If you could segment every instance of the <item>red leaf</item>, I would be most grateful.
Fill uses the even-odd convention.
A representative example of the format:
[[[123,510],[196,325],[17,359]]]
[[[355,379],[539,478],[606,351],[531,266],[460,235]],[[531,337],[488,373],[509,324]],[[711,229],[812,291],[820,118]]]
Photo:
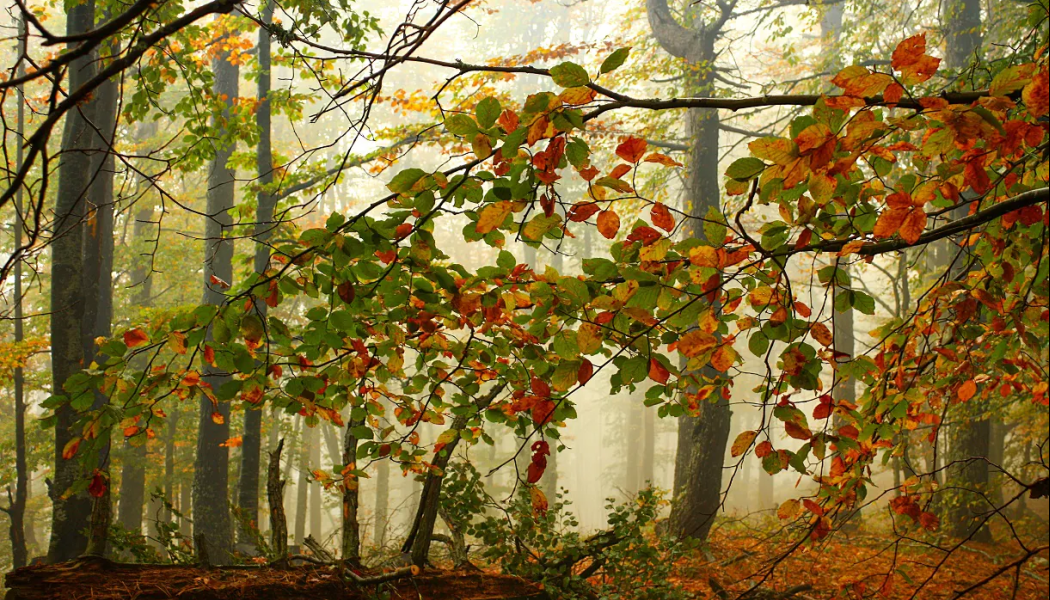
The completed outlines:
[[[957,390],[957,396],[960,401],[965,402],[973,398],[977,390],[977,386],[975,381],[971,379],[963,383]]]
[[[584,358],[578,370],[577,377],[578,380],[581,385],[585,385],[591,377],[593,373],[593,365],[588,359]]]
[[[631,136],[617,146],[615,153],[621,158],[630,163],[637,163],[642,160],[647,147],[647,142],[643,139]]]
[[[534,394],[543,398],[549,398],[551,394],[551,389],[547,382],[536,376],[531,376],[531,388]]]
[[[96,470],[92,478],[92,480],[88,488],[90,495],[97,498],[101,498],[105,493],[107,489],[104,477],[100,471]]]
[[[613,239],[616,235],[620,226],[620,222],[618,214],[611,210],[606,210],[599,213],[597,220],[597,228],[602,235],[608,239]]]
[[[412,232],[413,228],[412,224],[407,223],[403,223],[398,225],[395,231],[395,235],[396,239],[401,239],[406,237]]]
[[[650,358],[649,378],[659,383],[664,384],[668,381],[669,376],[669,372],[657,358]]]
[[[615,167],[609,174],[609,177],[619,179],[631,170],[631,167],[627,165],[621,164]]]
[[[573,205],[569,212],[568,220],[575,222],[581,222],[585,221],[600,210],[599,206],[593,202],[580,202]]]
[[[129,348],[134,348],[143,345],[149,341],[149,337],[146,332],[139,328],[135,328],[128,331],[123,334],[123,338],[125,345]]]
[[[666,231],[671,231],[674,229],[676,221],[670,211],[663,203],[658,202],[651,208],[651,220],[654,225],[663,229]]]
[[[347,304],[350,304],[354,301],[356,293],[353,284],[349,281],[345,281],[337,286],[337,293],[341,300]]]
[[[763,441],[756,446],[755,453],[756,457],[760,458],[764,458],[772,454],[774,450],[771,443],[768,441]]]
[[[545,461],[542,466],[534,462],[529,464],[527,472],[527,482],[530,484],[535,484],[541,479],[545,469]]]

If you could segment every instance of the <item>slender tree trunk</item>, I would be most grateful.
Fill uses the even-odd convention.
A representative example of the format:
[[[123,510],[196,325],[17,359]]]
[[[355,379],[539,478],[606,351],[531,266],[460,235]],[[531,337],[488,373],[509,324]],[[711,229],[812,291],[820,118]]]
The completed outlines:
[[[317,433],[317,427],[310,427],[303,421],[303,433],[300,439],[300,449],[299,471],[297,483],[297,495],[294,539],[300,546],[307,533],[308,502],[311,472],[313,466],[310,462],[311,449],[314,444]]]
[[[720,509],[722,480],[725,453],[731,426],[731,412],[728,399],[720,395],[700,402],[697,416],[683,416],[679,420],[674,489],[678,500],[673,507],[670,520],[671,530],[680,536],[704,540]],[[688,211],[696,223],[702,223],[710,209],[720,210],[719,171],[718,167],[719,119],[717,111],[693,109],[688,112],[690,134],[693,139],[687,193]],[[701,75],[695,78],[692,87],[696,94],[709,94],[713,88],[710,71],[700,71]],[[700,62],[710,65],[715,59],[713,35],[704,35]],[[685,372],[684,376],[706,381],[714,381],[720,376],[714,369],[707,367],[699,371]],[[703,230],[698,227],[689,232],[696,238],[704,238]],[[724,240],[706,240],[720,246]],[[695,393],[698,386],[690,385],[689,393]]]
[[[262,275],[269,265],[269,249],[266,243],[271,233],[275,199],[267,187],[273,180],[273,164],[271,142],[271,106],[269,100],[271,81],[271,42],[269,29],[264,26],[259,28],[257,45],[259,68],[257,95],[259,102],[256,114],[259,137],[257,148],[257,182],[260,187],[257,197],[257,212],[255,232],[256,245],[254,259],[254,271]],[[245,412],[241,451],[240,478],[238,485],[238,504],[243,516],[254,523],[258,521],[259,507],[259,477],[261,465],[261,436],[262,414],[260,409],[248,406]],[[265,26],[271,23],[274,10],[274,0],[268,1],[260,17]],[[248,530],[242,527],[238,531],[241,544],[253,544],[253,538]],[[267,307],[264,301],[257,301],[255,305],[265,326]]]
[[[9,534],[12,546],[12,567],[19,568],[28,564],[28,552],[25,521],[26,506],[28,498],[27,489],[29,484],[25,431],[24,369],[20,366],[15,366],[14,373],[15,468],[16,475],[14,496],[5,512],[9,518]],[[14,266],[14,337],[16,345],[24,340],[23,319],[22,263],[19,259]],[[24,87],[20,83],[16,88],[17,113],[16,132],[16,157],[15,172],[21,171],[24,160],[24,150],[21,141],[24,137],[25,111]],[[17,19],[18,53],[19,62],[16,71],[16,77],[24,76],[25,68],[21,57],[25,54],[27,33],[24,17],[19,11]],[[15,192],[14,248],[19,249],[22,244],[22,190],[21,185]]]
[[[81,340],[84,305],[82,282],[84,226],[82,222],[86,214],[87,182],[83,174],[91,172],[91,146],[96,140],[90,125],[94,116],[94,102],[85,102],[65,116],[59,168],[53,232],[51,270],[52,281],[63,281],[65,285],[51,285],[52,391],[62,395],[65,381],[80,369],[84,358]],[[63,452],[76,435],[73,425],[77,418],[76,411],[67,403],[55,410],[54,480],[50,492],[53,503],[51,537],[47,561],[54,563],[74,559],[85,550],[92,502],[86,493],[67,494],[68,489],[84,474],[76,458],[64,459]],[[86,0],[67,10],[67,36],[85,34],[94,27],[95,0]],[[76,90],[96,74],[95,56],[87,55],[74,60],[69,67],[68,89]]]
[[[310,485],[309,513],[309,532],[316,540],[320,541],[324,539],[322,528],[321,510],[322,502],[323,486],[319,485]],[[313,443],[310,448],[310,463],[313,468],[321,468],[321,448],[319,431],[315,431]]]
[[[143,438],[141,445],[132,445],[129,440],[125,440],[120,490],[118,496],[118,522],[123,528],[136,533],[141,533],[142,529],[146,479],[147,444]],[[152,290],[152,277],[149,262],[145,256],[137,254],[134,259],[131,275],[132,284],[138,286],[131,302],[136,306],[147,307],[151,304]],[[154,215],[154,206],[149,206],[137,212],[133,229],[134,244],[137,252],[145,245],[147,232]],[[170,431],[177,416],[177,411],[169,418],[168,427]],[[169,487],[168,500],[174,502]],[[170,480],[166,479],[165,483],[170,486]]]
[[[193,488],[194,534],[204,534],[208,556],[214,564],[226,564],[230,561],[233,541],[229,505],[229,449],[222,445],[229,437],[229,401],[222,401],[216,406],[203,394],[201,398]],[[234,145],[223,142],[220,135],[215,143],[215,155],[209,169],[205,229],[206,242],[203,304],[222,305],[225,301],[223,287],[213,281],[214,277],[230,285],[233,281],[233,241],[229,237],[232,220],[230,212],[234,205],[235,189],[234,170],[227,165],[234,151]],[[220,134],[226,130],[225,122],[233,117],[230,110],[239,93],[239,66],[230,63],[228,51],[221,51],[213,61],[214,83],[213,94],[225,100],[227,108],[214,124]],[[230,377],[205,364],[202,379],[217,391]],[[212,340],[211,330],[206,339]]]
[[[342,555],[343,560],[352,565],[360,564],[360,526],[358,518],[359,502],[359,478],[355,477],[344,477],[342,488]],[[353,428],[363,424],[363,420],[357,421],[349,420],[344,435],[344,447],[342,455],[342,463],[346,469],[356,469],[356,457],[358,445],[358,439],[352,434]]]
[[[626,449],[624,454],[626,462],[624,490],[628,497],[632,497],[637,494],[641,486],[641,464],[644,440],[641,425],[644,405],[640,396],[632,395],[627,399],[628,405],[625,412],[625,427],[624,436],[626,443]]]
[[[385,545],[388,523],[390,474],[390,465],[388,460],[380,460],[376,465],[376,482],[374,532],[374,542],[377,547],[382,549]]]
[[[655,484],[655,476],[654,467],[655,463],[656,413],[653,407],[643,407],[642,412],[642,448],[640,478],[640,490]]]

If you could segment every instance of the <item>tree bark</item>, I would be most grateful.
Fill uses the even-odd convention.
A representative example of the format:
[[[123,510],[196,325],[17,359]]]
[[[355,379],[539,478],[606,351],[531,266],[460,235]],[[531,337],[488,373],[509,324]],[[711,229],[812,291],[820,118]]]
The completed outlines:
[[[25,522],[25,517],[29,483],[25,431],[24,369],[20,366],[16,366],[13,373],[14,385],[15,469],[15,492],[6,511],[9,518],[9,535],[12,547],[12,566],[17,569],[28,564],[28,549]],[[14,339],[16,344],[24,340],[23,315],[22,264],[20,259],[14,266]],[[22,214],[22,187],[15,191],[14,249],[21,248],[23,227]],[[17,112],[16,135],[19,140],[23,139],[25,122],[25,101],[23,85],[17,85],[16,90]],[[22,57],[26,53],[27,32],[24,17],[19,11],[17,19],[18,55]],[[19,142],[16,146],[15,171],[20,171],[24,162],[24,147]],[[24,62],[20,60],[16,69],[16,78],[25,74]]]
[[[257,212],[254,239],[256,243],[254,258],[254,271],[260,274],[266,271],[269,261],[269,249],[266,243],[271,233],[275,199],[267,187],[273,181],[273,163],[271,137],[271,106],[269,100],[271,84],[271,44],[270,33],[267,27],[272,21],[275,5],[274,0],[268,0],[260,16],[264,26],[259,28],[257,47],[259,66],[257,97],[259,102],[256,114],[259,137],[256,154],[257,170],[257,183],[260,187],[257,197]],[[262,412],[254,407],[246,407],[241,450],[240,477],[238,484],[238,505],[243,515],[254,523],[258,521],[259,507],[259,478],[261,462]],[[253,535],[243,527],[238,530],[239,543],[253,545]],[[267,308],[266,302],[256,301],[255,306],[265,325]]]
[[[311,448],[314,444],[317,433],[317,427],[311,427],[306,424],[304,419],[299,451],[299,470],[297,482],[297,489],[295,525],[294,537],[296,544],[300,545],[307,534],[308,503],[311,471],[312,466],[310,462]]]
[[[679,419],[674,484],[675,501],[669,521],[670,531],[678,536],[704,540],[720,508],[723,465],[731,424],[731,414],[728,399],[719,394],[715,399],[700,402],[697,416],[684,416]],[[709,23],[700,23],[698,9],[690,8],[693,22],[689,28],[679,24],[669,10],[666,0],[647,0],[647,16],[658,43],[670,54],[687,61],[689,93],[699,95],[711,95],[714,85],[715,41],[730,16],[731,6],[726,5],[719,16]],[[710,209],[720,210],[719,168],[719,116],[716,110],[690,109],[687,114],[688,130],[693,142],[691,151],[686,193],[686,210],[696,223],[702,223]],[[713,380],[719,376],[714,369],[708,367],[699,371],[685,372],[683,376],[701,380]],[[691,227],[689,233],[698,238],[705,236],[701,227]],[[719,247],[724,240],[707,240]],[[695,393],[698,386],[692,384],[688,392]]]
[[[344,477],[342,488],[342,558],[348,565],[360,565],[360,526],[358,518],[359,502],[359,478],[355,477]],[[345,469],[356,469],[356,457],[358,445],[358,440],[352,433],[353,428],[364,424],[363,420],[356,421],[348,420],[344,437],[344,446],[342,456],[342,463]]]
[[[227,165],[236,146],[222,139],[227,130],[226,123],[232,116],[230,108],[239,94],[239,67],[229,62],[229,51],[221,51],[211,64],[214,74],[213,94],[220,98],[225,98],[226,110],[212,122],[217,137],[214,143],[215,154],[209,169],[205,227],[206,246],[203,285],[203,304],[222,305],[226,299],[222,286],[211,281],[213,276],[231,285],[233,281],[233,241],[228,236],[233,222],[229,211],[234,207],[235,185],[234,170]],[[228,564],[231,558],[233,541],[229,504],[228,448],[222,445],[229,437],[229,401],[220,401],[216,406],[203,394],[201,398],[193,487],[194,538],[201,532],[205,536],[209,558],[216,565]],[[230,377],[206,364],[203,370],[203,380],[217,391]],[[213,339],[209,329],[207,340]]]
[[[375,505],[374,510],[375,517],[374,524],[374,544],[381,549],[385,546],[388,523],[388,513],[390,478],[390,468],[389,461],[384,459],[377,462]]]
[[[52,393],[62,395],[65,381],[80,369],[84,357],[81,339],[84,310],[84,297],[82,287],[84,225],[88,183],[83,175],[91,169],[91,149],[96,140],[90,125],[94,118],[94,102],[88,101],[69,112],[65,119],[61,149],[51,246],[51,278],[66,284],[51,286],[51,313]],[[51,494],[53,503],[51,536],[47,561],[54,563],[75,559],[87,546],[86,532],[90,521],[91,501],[86,493],[65,494],[84,473],[76,458],[63,459],[64,447],[76,437],[72,426],[78,417],[75,410],[67,403],[56,409],[54,460],[55,468]],[[67,35],[74,36],[89,32],[94,26],[95,0],[86,0],[67,11]],[[68,89],[76,89],[95,76],[95,56],[88,55],[72,60],[69,69]],[[66,48],[72,49],[76,43],[69,43]]]
[[[124,445],[121,481],[118,497],[118,510],[117,521],[124,529],[141,534],[145,499],[147,444],[133,445],[126,439]],[[152,287],[152,278],[149,262],[137,249],[130,276],[132,285],[138,286],[132,300],[132,304],[139,307],[147,307],[151,305]],[[146,235],[154,214],[153,205],[138,210],[133,227],[133,238],[135,246],[142,246],[146,240]],[[168,420],[169,431],[173,426],[173,420],[177,418],[176,412]],[[174,502],[169,487],[168,500]],[[165,484],[170,486],[170,481],[166,478]]]

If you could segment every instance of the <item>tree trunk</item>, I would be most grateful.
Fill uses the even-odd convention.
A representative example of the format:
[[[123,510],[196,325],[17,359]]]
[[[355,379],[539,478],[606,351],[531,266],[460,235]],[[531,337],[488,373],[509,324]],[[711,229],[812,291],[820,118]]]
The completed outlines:
[[[120,490],[118,496],[118,523],[125,529],[138,534],[142,532],[143,510],[145,499],[147,444],[144,439],[140,445],[132,445],[129,440],[125,440]],[[145,256],[136,252],[130,277],[132,284],[138,287],[131,302],[137,307],[147,307],[151,305],[152,289],[152,276],[149,263]],[[133,229],[134,246],[142,246],[146,240],[147,231],[154,214],[154,206],[149,206],[137,212]],[[177,411],[169,418],[168,427],[170,436],[177,415]],[[170,492],[170,478],[165,479],[169,503],[175,501]]]
[[[227,166],[235,146],[221,141],[226,121],[232,118],[230,108],[239,94],[239,67],[229,62],[229,51],[221,51],[213,61],[214,82],[213,94],[225,100],[227,108],[213,125],[220,134],[214,143],[215,154],[209,170],[205,227],[206,242],[203,304],[221,305],[226,301],[222,286],[212,281],[213,276],[231,285],[233,281],[233,240],[228,238],[233,221],[229,212],[234,206],[235,187],[234,170]],[[207,554],[214,565],[229,564],[233,541],[229,508],[228,475],[229,455],[228,448],[222,445],[229,437],[229,401],[220,401],[216,406],[202,394],[201,399],[193,487],[194,538],[201,533],[205,537]],[[230,378],[206,363],[202,379],[216,391]],[[209,329],[207,340],[213,339]]]
[[[359,478],[354,477],[344,477],[342,488],[342,560],[351,565],[360,565],[360,525],[358,520],[359,498]],[[353,428],[364,424],[363,420],[358,421],[348,420],[344,437],[344,447],[342,455],[342,463],[345,469],[351,470],[356,468],[356,459],[358,440],[352,433]]]
[[[259,137],[257,148],[257,183],[260,187],[257,197],[257,213],[254,239],[256,243],[254,259],[254,271],[260,275],[266,271],[269,261],[269,249],[266,243],[270,234],[275,201],[267,186],[273,181],[273,163],[271,143],[271,106],[268,98],[271,85],[271,41],[268,27],[259,27],[257,48],[259,65],[257,96],[259,102],[256,114]],[[248,406],[245,412],[241,451],[240,478],[238,485],[238,505],[244,518],[257,524],[259,511],[259,478],[261,462],[262,415],[260,410]],[[267,26],[271,23],[274,10],[274,0],[268,1],[261,15],[262,22]],[[239,543],[253,544],[253,535],[243,527],[238,530]],[[255,306],[265,325],[267,306],[264,301],[256,301]]]
[[[390,466],[389,461],[384,459],[377,462],[375,506],[374,511],[375,515],[374,526],[374,544],[381,549],[385,546],[388,523],[388,515],[390,476]]]
[[[24,369],[17,365],[14,370],[15,472],[15,493],[6,512],[9,518],[9,534],[12,547],[12,568],[19,568],[28,564],[28,552],[25,521],[25,511],[28,498],[28,475],[25,424]],[[19,259],[14,266],[14,337],[16,344],[23,341],[22,264]],[[14,249],[22,246],[22,186],[15,191]],[[17,112],[16,135],[19,140],[24,138],[25,111],[24,88],[20,83],[16,88]],[[23,15],[19,11],[17,19],[18,53],[20,57],[25,54],[27,37],[26,24]],[[19,142],[16,146],[15,171],[20,172],[24,161],[24,147]],[[24,63],[20,61],[16,70],[16,77],[21,77],[25,73]]]
[[[80,369],[84,358],[81,340],[84,305],[82,285],[84,228],[82,222],[86,214],[87,184],[84,176],[91,169],[91,147],[97,141],[89,124],[94,120],[94,101],[81,104],[65,117],[59,167],[51,246],[51,280],[65,284],[51,286],[51,315],[52,393],[62,395],[64,382]],[[78,415],[67,402],[55,410],[54,480],[50,492],[53,503],[51,536],[47,561],[54,563],[74,559],[86,549],[91,502],[86,492],[66,495],[69,488],[84,474],[77,459],[63,459],[63,450],[76,436],[73,427]],[[94,26],[95,0],[86,0],[67,10],[67,35],[74,36],[89,32]],[[96,73],[95,57],[89,54],[76,59],[70,64],[68,90],[78,89]],[[72,49],[77,43],[69,43],[66,47]]]
[[[731,424],[731,412],[728,399],[717,393],[716,398],[700,401],[697,416],[684,416],[679,419],[674,482],[675,503],[672,508],[669,525],[671,533],[704,541],[721,506],[721,495],[724,460]],[[711,209],[720,212],[719,133],[719,115],[715,110],[691,109],[687,114],[689,133],[693,140],[686,193],[686,211],[700,224]],[[710,95],[713,90],[713,64],[716,58],[714,41],[720,31],[713,25],[701,25],[696,29],[687,29],[666,20],[673,18],[666,9],[666,1],[648,0],[650,22],[658,40],[666,50],[687,60],[697,67],[688,74],[690,92],[697,95]],[[685,371],[682,376],[699,381],[713,381],[720,375],[710,366],[698,371]],[[688,233],[697,238],[704,238],[702,229],[694,226]],[[706,240],[720,247],[724,240]],[[689,387],[689,393],[695,393],[698,387],[695,383]]]
[[[309,512],[309,532],[316,540],[323,540],[322,529],[321,509],[322,503],[323,486],[319,485],[310,485]],[[319,427],[315,429],[313,442],[310,448],[310,463],[313,468],[317,469],[321,469],[321,447],[320,442]]]
[[[300,546],[307,533],[306,529],[308,512],[308,503],[311,471],[313,465],[310,464],[311,448],[314,445],[318,427],[311,427],[306,424],[304,419],[302,434],[300,438],[299,459],[299,470],[297,482],[297,494],[294,539]]]
[[[642,449],[640,473],[640,490],[655,485],[655,475],[654,468],[655,464],[656,414],[656,410],[652,407],[643,407],[642,412]]]

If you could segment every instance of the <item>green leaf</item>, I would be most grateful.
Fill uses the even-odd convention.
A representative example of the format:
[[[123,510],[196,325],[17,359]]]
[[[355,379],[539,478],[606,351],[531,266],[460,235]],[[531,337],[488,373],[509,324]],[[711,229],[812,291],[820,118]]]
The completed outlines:
[[[550,68],[550,74],[554,82],[558,85],[565,88],[577,87],[587,85],[590,81],[589,75],[583,67],[571,62],[565,62]]]
[[[748,346],[751,353],[758,357],[763,357],[767,351],[770,343],[768,338],[762,331],[757,331],[749,339]]]
[[[870,296],[865,293],[857,291],[851,291],[852,306],[863,314],[870,315],[875,315],[875,300]]]
[[[480,126],[487,129],[493,126],[498,118],[502,110],[500,103],[496,98],[490,97],[486,97],[477,104],[475,108],[475,115]]]
[[[387,185],[387,187],[392,192],[399,194],[404,194],[410,191],[413,186],[422,178],[427,175],[426,171],[418,168],[410,168],[399,172],[395,175]]]
[[[629,47],[624,47],[616,50],[605,59],[601,65],[600,69],[600,73],[603,74],[613,71],[622,65],[629,55],[631,48]]]
[[[731,164],[724,174],[731,179],[739,181],[747,181],[762,173],[762,171],[766,168],[766,164],[760,159],[752,157],[748,157],[738,159]]]
[[[460,136],[471,136],[477,132],[477,123],[468,115],[456,113],[450,116],[444,122],[445,128],[452,134]]]
[[[727,233],[727,229],[723,222],[723,215],[714,207],[710,207],[703,225],[703,228],[706,239],[712,244],[719,246],[723,245]]]

